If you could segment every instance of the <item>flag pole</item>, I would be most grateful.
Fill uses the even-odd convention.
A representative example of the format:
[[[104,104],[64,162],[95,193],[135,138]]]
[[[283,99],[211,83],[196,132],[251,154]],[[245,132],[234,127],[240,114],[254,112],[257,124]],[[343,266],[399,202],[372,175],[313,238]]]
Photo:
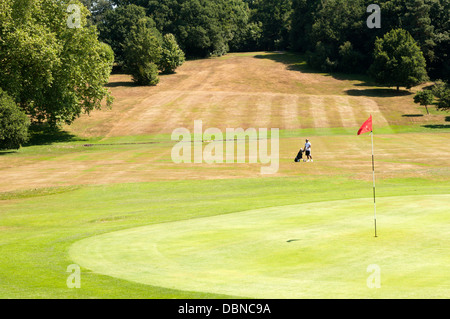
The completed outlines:
[[[374,149],[373,128],[371,132],[372,146],[372,161],[373,179],[373,189],[374,207],[374,221],[375,233],[375,237],[377,237],[377,233],[376,214],[376,192],[375,175],[374,156]]]

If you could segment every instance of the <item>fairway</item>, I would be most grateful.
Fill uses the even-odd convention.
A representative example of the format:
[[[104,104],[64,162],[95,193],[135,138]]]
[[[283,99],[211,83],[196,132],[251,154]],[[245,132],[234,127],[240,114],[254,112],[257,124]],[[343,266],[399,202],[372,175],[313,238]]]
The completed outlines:
[[[449,55],[450,0],[384,0],[374,5],[362,0],[213,0],[69,0],[0,0],[0,299],[4,299],[153,300],[142,305],[149,316],[226,317],[244,318],[245,314],[284,318],[307,313],[298,300],[343,299],[450,299],[450,65]],[[96,308],[104,316],[105,308]]]
[[[450,282],[447,269],[442,266],[450,264],[450,227],[448,211],[450,195],[385,197],[380,200],[379,215],[382,221],[379,226],[379,238],[374,238],[371,199],[355,199],[343,201],[331,201],[274,207],[134,228],[93,237],[75,243],[70,249],[70,257],[82,266],[94,272],[149,285],[182,290],[223,294],[252,298],[444,298],[450,294]],[[377,265],[381,272],[381,289],[369,289],[367,282],[369,265]]]
[[[287,298],[446,298],[450,297],[449,264],[450,151],[449,146],[448,113],[430,108],[430,115],[413,101],[413,94],[421,87],[399,92],[377,86],[364,76],[340,76],[309,70],[304,56],[290,53],[255,52],[228,54],[222,57],[186,61],[174,74],[162,76],[157,87],[134,86],[129,75],[113,74],[108,85],[115,99],[112,109],[95,110],[57,132],[48,135],[37,132],[29,144],[16,151],[0,152],[0,298],[146,298],[154,299]],[[203,120],[203,128],[279,129],[279,171],[271,175],[261,175],[262,162],[231,163],[174,163],[171,155],[176,142],[170,138],[174,129],[183,128],[193,131],[194,121]],[[373,114],[378,237],[374,237],[371,141],[370,134],[357,136],[357,129]],[[308,137],[313,144],[314,163],[294,163],[294,158]],[[68,288],[68,265],[81,266],[81,288]],[[367,282],[373,265],[380,270],[381,288],[369,288]],[[201,147],[205,149],[210,145],[205,139]]]

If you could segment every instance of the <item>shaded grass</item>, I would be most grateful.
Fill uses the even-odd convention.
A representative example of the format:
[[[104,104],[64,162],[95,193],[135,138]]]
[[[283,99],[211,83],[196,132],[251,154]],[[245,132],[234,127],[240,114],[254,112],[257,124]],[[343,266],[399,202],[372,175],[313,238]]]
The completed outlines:
[[[29,131],[30,137],[28,141],[24,146],[43,145],[48,145],[56,143],[63,143],[81,141],[85,141],[86,139],[81,138],[69,132],[58,127],[53,127],[46,124],[35,124],[30,126]]]
[[[398,90],[393,89],[379,88],[371,88],[367,89],[352,89],[346,90],[346,93],[351,96],[356,96],[377,97],[389,97],[408,96],[413,95],[413,92],[402,90],[396,91]]]
[[[253,57],[260,59],[266,59],[285,64],[288,70],[299,71],[297,72],[316,74],[324,76],[329,76],[334,78],[338,80],[347,81],[355,81],[360,82],[355,85],[362,86],[378,86],[367,75],[354,73],[355,74],[337,73],[329,73],[320,71],[309,66],[307,62],[307,55],[291,52],[275,53],[269,52],[265,52],[265,54],[258,54]]]
[[[68,187],[59,187],[43,188],[39,188],[27,190],[24,190],[0,193],[0,200],[7,200],[20,199],[38,197],[46,196],[65,193],[66,192],[70,192],[82,187],[80,186],[70,186]]]
[[[429,129],[434,129],[432,130],[437,129],[442,130],[442,129],[446,130],[450,129],[450,125],[448,124],[430,124],[428,125],[423,125],[423,127]]]

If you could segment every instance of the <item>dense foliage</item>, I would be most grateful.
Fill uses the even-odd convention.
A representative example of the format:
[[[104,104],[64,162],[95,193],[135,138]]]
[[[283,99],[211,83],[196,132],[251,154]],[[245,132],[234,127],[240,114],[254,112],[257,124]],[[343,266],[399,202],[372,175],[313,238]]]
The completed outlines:
[[[140,85],[156,85],[159,81],[157,64],[161,57],[160,37],[159,33],[154,29],[148,27],[146,20],[141,20],[134,26],[132,26],[124,41],[123,48],[124,67],[127,72],[132,75],[133,81]]]
[[[112,50],[106,45],[98,41],[96,27],[85,27],[87,11],[78,1],[70,1],[71,4],[78,4],[78,25],[71,19],[74,11],[69,10],[69,1],[41,0],[24,0],[20,1],[0,0],[0,87],[10,95],[21,109],[35,122],[46,122],[53,125],[63,122],[70,124],[80,115],[101,107],[102,103],[106,98],[107,104],[111,104],[111,97],[104,85],[108,83],[114,57]],[[72,28],[69,22],[74,23]]]
[[[105,13],[102,21],[97,25],[100,32],[100,39],[104,42],[111,46],[115,54],[115,61],[119,64],[123,64],[125,58],[124,53],[125,45],[125,41],[132,31],[136,32],[136,28],[139,28],[143,32],[147,32],[148,28],[153,34],[157,33],[154,22],[151,18],[147,17],[144,8],[134,5],[128,5],[122,6],[114,10],[110,10]]]
[[[117,9],[107,11],[98,25],[101,40],[110,45],[113,49],[115,53],[117,66],[133,76],[133,80],[140,85],[156,85],[159,81],[159,72],[166,73],[173,73],[184,61],[185,54],[179,47],[175,37],[171,34],[167,34],[163,37],[152,18],[147,16],[145,8],[132,4],[126,4],[115,8]]]
[[[373,60],[373,54],[376,38],[381,38],[391,30],[401,28],[409,32],[422,51],[426,61],[427,71],[432,79],[450,80],[450,62],[448,56],[450,49],[450,2],[446,0],[381,0],[376,2],[381,8],[381,28],[368,28],[366,22],[371,14],[365,9],[374,2],[370,0],[327,0],[323,1],[307,0],[293,0],[293,12],[291,20],[291,28],[290,41],[292,49],[304,53],[310,52],[312,66],[330,70],[358,73],[367,71]],[[342,55],[341,48],[345,44],[347,57]],[[356,61],[348,58],[348,54],[356,57]]]
[[[432,91],[434,95],[438,100],[437,107],[439,109],[446,110],[450,110],[450,87],[449,83],[446,83],[440,80],[433,85]]]
[[[359,73],[366,73],[374,60],[375,41],[394,29],[405,29],[417,43],[425,59],[427,72],[431,79],[441,79],[446,81],[450,80],[450,64],[448,56],[450,49],[450,0],[381,0],[377,2],[381,10],[381,28],[369,28],[366,23],[372,12],[366,10],[374,1],[368,0],[208,0],[87,0],[92,8],[94,20],[98,21],[105,15],[104,10],[109,6],[104,2],[110,2],[109,7],[117,6],[116,11],[122,7],[131,4],[142,7],[147,17],[152,18],[161,34],[172,33],[187,57],[202,57],[225,54],[229,51],[292,50],[307,54],[310,65],[315,68],[332,72]]]
[[[167,74],[175,72],[176,68],[182,65],[185,61],[185,57],[184,53],[180,48],[173,34],[166,34],[163,38],[161,48],[161,56],[158,64],[159,68],[163,74]]]
[[[434,100],[434,96],[431,90],[422,90],[417,93],[414,98],[414,102],[423,106],[425,106],[427,113],[428,114],[429,114],[428,105],[430,105],[432,104]]]
[[[369,70],[369,72],[375,80],[381,84],[388,86],[396,86],[398,91],[400,86],[410,88],[426,81],[427,80],[426,63],[422,53],[419,47],[410,34],[406,31],[402,29],[396,29],[385,34],[383,38],[377,38],[375,44],[374,61]]]
[[[0,89],[0,150],[11,149],[19,149],[21,145],[28,140],[28,132],[29,120],[25,113],[21,110],[19,108],[11,97],[7,93]]]
[[[0,0],[0,86],[19,108],[33,122],[45,122],[50,124],[71,123],[81,114],[100,108],[105,100],[108,106],[113,101],[106,87],[115,58],[115,64],[132,75],[136,84],[157,85],[160,73],[173,73],[188,58],[222,55],[230,51],[291,50],[305,54],[311,67],[328,72],[369,73],[380,85],[410,88],[429,78],[438,83],[432,91],[438,107],[442,109],[449,109],[450,51],[450,0],[381,0],[377,2],[381,11],[381,26],[373,28],[366,24],[373,12],[367,11],[373,0],[108,0]],[[79,10],[68,9],[75,4]]]

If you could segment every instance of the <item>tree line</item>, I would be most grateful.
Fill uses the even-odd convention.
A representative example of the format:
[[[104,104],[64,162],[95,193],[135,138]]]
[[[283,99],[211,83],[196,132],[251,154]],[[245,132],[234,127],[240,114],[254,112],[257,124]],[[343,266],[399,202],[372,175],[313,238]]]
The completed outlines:
[[[82,114],[112,103],[112,97],[105,86],[114,67],[129,73],[138,85],[157,85],[160,73],[172,73],[187,59],[223,55],[230,52],[287,50],[304,54],[310,67],[326,72],[361,73],[370,75],[375,81],[384,86],[409,88],[428,80],[436,82],[432,88],[416,97],[416,102],[425,105],[437,98],[439,108],[448,109],[450,97],[449,79],[450,5],[449,0],[381,0],[377,2],[381,10],[381,28],[369,28],[366,23],[369,15],[367,8],[373,0],[104,0],[0,0],[0,148],[18,148],[26,139],[29,123],[45,123],[55,126],[61,123],[69,124]],[[80,27],[67,27],[74,14]],[[78,11],[68,10],[69,5],[77,5]]]
[[[375,41],[394,29],[402,29],[408,32],[420,48],[426,61],[427,72],[432,79],[441,79],[448,82],[450,78],[450,66],[448,57],[450,34],[450,2],[446,0],[381,0],[376,2],[381,8],[381,27],[370,29],[365,25],[369,15],[367,9],[373,0],[194,0],[83,0],[92,12],[92,22],[100,26],[108,22],[108,11],[134,4],[144,9],[147,17],[151,18],[160,32],[174,34],[182,49],[188,57],[204,57],[224,54],[230,51],[290,50],[308,54],[311,65],[324,70],[354,73],[367,71],[373,60]]]
[[[381,0],[376,3],[380,9],[380,27],[370,29],[366,23],[371,12],[367,10],[374,0],[177,0],[84,0],[92,13],[91,22],[99,27],[101,40],[112,46],[120,61],[121,49],[115,44],[117,35],[125,29],[117,25],[118,15],[125,17],[139,6],[141,15],[145,15],[160,34],[171,33],[188,58],[194,58],[222,55],[228,52],[288,50],[304,54],[312,68],[326,72],[359,73],[367,74],[378,83],[385,86],[410,88],[428,80],[438,81],[431,91],[438,100],[438,107],[445,109],[449,108],[450,50],[450,2],[446,0]]]
[[[95,27],[72,28],[68,26],[69,14],[67,10],[69,2],[46,0],[0,0],[0,149],[16,149],[28,139],[28,128],[31,123],[47,123],[54,125],[61,123],[71,124],[80,114],[90,112],[101,107],[103,102],[109,106],[112,102],[112,97],[105,86],[109,79],[114,59],[114,53],[108,45],[98,41],[98,34]],[[78,19],[81,25],[86,25],[89,12],[80,2],[70,1],[79,5]]]

